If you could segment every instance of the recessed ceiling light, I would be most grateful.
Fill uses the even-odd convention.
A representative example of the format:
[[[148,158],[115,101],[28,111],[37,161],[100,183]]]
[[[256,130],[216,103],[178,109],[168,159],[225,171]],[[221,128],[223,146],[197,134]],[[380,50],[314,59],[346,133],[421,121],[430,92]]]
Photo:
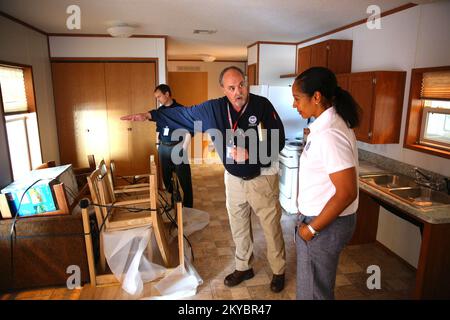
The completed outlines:
[[[195,34],[213,34],[217,32],[217,30],[213,30],[199,29],[194,29],[193,32]]]

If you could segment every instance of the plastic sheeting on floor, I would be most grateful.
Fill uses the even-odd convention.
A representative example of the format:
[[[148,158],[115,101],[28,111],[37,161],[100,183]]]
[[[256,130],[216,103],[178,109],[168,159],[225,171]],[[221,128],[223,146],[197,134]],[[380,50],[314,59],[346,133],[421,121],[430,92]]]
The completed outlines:
[[[140,296],[144,288],[144,283],[154,281],[153,285],[160,295],[148,297],[150,299],[175,299],[195,295],[197,287],[204,282],[191,263],[189,257],[185,257],[185,269],[180,266],[171,270],[160,265],[161,258],[152,227],[147,226],[132,229],[110,232],[103,232],[104,250],[106,260],[112,272],[121,283],[123,290],[132,295]],[[183,221],[184,235],[188,236],[193,233],[206,227],[209,222],[209,213],[197,209],[187,208],[183,208]],[[185,252],[190,252],[190,248],[186,247],[186,240],[185,243]]]

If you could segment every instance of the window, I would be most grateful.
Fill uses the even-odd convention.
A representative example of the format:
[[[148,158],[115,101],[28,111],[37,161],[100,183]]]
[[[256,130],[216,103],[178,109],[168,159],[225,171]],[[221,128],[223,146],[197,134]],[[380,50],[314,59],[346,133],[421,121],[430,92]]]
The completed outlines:
[[[438,67],[413,69],[411,77],[410,95],[408,109],[404,146],[407,148],[447,158],[450,158],[450,66]]]
[[[34,167],[42,163],[37,118],[35,110],[34,98],[31,67],[23,66],[10,66],[0,65],[0,86],[1,90],[5,123],[9,148],[9,155],[14,181],[27,173]]]
[[[4,111],[7,114],[18,112],[28,112],[28,106],[26,96],[25,84],[24,75],[23,69],[19,68],[0,66],[0,80],[2,91],[2,95]]]
[[[441,148],[450,149],[450,101],[426,100],[425,99],[422,119],[420,141],[421,144],[433,146]]]

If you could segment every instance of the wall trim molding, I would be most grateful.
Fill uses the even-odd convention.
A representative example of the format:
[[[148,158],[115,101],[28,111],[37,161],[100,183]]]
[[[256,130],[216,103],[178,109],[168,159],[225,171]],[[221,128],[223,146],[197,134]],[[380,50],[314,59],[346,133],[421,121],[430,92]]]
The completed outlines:
[[[200,59],[168,59],[169,63],[170,61],[181,62],[202,62],[207,63],[224,62],[242,63],[246,63],[248,61],[244,60],[225,60],[221,59],[215,60],[212,62],[206,62]]]
[[[297,45],[297,42],[285,42],[267,41],[257,41],[247,46],[247,48],[249,48],[253,46],[259,44],[257,45],[263,44],[280,45]]]
[[[90,34],[70,33],[48,33],[46,34],[50,37],[100,37],[113,38],[111,35],[107,34]],[[133,35],[128,38],[162,38],[166,39],[169,37],[166,35]]]
[[[46,32],[23,21],[8,14],[0,10],[0,16],[2,16],[12,21],[22,25],[28,28],[40,33],[44,35],[48,35],[47,34]]]
[[[290,45],[295,45],[297,46],[304,43],[321,38],[325,36],[345,30],[364,23],[368,20],[366,19],[362,19],[357,21],[343,26],[329,31],[297,42],[285,42],[263,41],[257,41],[247,46],[249,48],[255,45],[260,44],[267,44]],[[414,7],[418,5],[413,3],[408,3],[406,4],[381,13],[380,16],[383,17]]]
[[[324,33],[308,38],[297,43],[297,45],[298,45],[314,40],[324,37],[328,35],[336,33],[353,27],[364,23],[368,20],[366,19],[362,19],[357,21],[343,26]],[[404,5],[403,5],[393,9],[383,12],[380,14],[381,18],[385,17],[392,14],[417,6],[418,5],[413,3],[409,3]]]

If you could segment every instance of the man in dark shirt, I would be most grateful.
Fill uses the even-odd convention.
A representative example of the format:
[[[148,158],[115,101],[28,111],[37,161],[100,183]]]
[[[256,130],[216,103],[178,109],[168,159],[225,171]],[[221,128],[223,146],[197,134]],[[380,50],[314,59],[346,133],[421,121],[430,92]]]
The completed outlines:
[[[191,171],[188,158],[187,157],[187,149],[189,146],[191,140],[191,136],[188,132],[183,137],[179,136],[178,138],[173,137],[173,131],[167,126],[160,126],[157,122],[157,127],[159,144],[158,151],[163,181],[166,188],[169,193],[173,193],[171,180],[172,178],[172,172],[175,171],[183,191],[183,206],[193,208],[193,196],[191,175]],[[171,90],[169,86],[165,84],[159,84],[154,91],[154,95],[160,105],[159,110],[165,110],[183,106],[173,99],[171,94]],[[179,154],[183,161],[174,162],[171,155],[174,148],[180,149]],[[134,115],[136,120],[137,115]]]
[[[148,120],[156,121],[157,125],[162,127],[167,126],[172,129],[185,129],[191,132],[196,131],[209,132],[225,168],[226,204],[234,243],[236,247],[235,256],[236,270],[225,278],[224,283],[228,286],[234,286],[254,276],[252,267],[253,255],[253,239],[250,215],[252,211],[258,216],[267,242],[267,257],[273,273],[271,284],[271,291],[280,292],[284,287],[284,276],[286,264],[285,247],[281,226],[281,209],[279,203],[278,164],[278,154],[284,146],[284,127],[278,115],[269,100],[260,96],[249,94],[248,87],[242,70],[233,66],[224,69],[220,75],[219,82],[226,96],[217,99],[209,100],[201,104],[187,108],[177,108],[161,110],[153,110],[147,113],[125,116],[120,119],[137,121]]]

